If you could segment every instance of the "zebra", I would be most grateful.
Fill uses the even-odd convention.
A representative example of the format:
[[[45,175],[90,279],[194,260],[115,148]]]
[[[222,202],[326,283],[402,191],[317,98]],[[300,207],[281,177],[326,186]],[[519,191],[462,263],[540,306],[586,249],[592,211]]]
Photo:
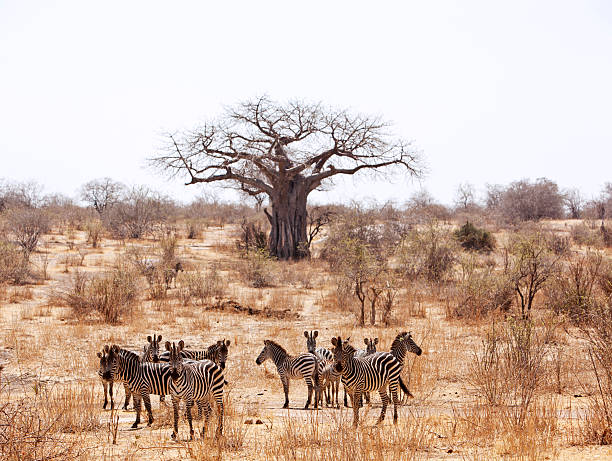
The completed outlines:
[[[166,289],[170,288],[172,282],[174,282],[174,286],[176,289],[176,280],[179,272],[183,272],[184,271],[182,263],[180,261],[176,261],[174,265],[170,268],[164,269],[164,281],[166,285]]]
[[[327,363],[333,362],[333,353],[328,349],[322,347],[316,348],[316,339],[318,336],[318,330],[310,332],[304,330],[304,335],[307,340],[307,348],[308,352],[314,354],[319,359]]]
[[[108,402],[108,395],[110,395],[110,410],[114,409],[113,390],[113,379],[104,379],[104,373],[107,366],[108,358],[110,347],[106,344],[103,349],[96,354],[99,359],[99,364],[98,375],[102,381],[104,389],[104,403],[102,408],[106,409]],[[122,408],[127,411],[131,396],[131,392],[127,383],[124,383],[125,397],[125,402]]]
[[[156,363],[142,362],[136,353],[123,349],[116,345],[109,348],[108,358],[103,376],[104,379],[124,382],[128,385],[133,396],[136,413],[136,419],[131,428],[137,428],[140,422],[141,400],[144,400],[145,408],[148,414],[148,427],[154,422],[151,409],[150,394],[161,395],[169,394],[170,366],[166,363]]]
[[[183,358],[194,360],[208,360],[212,361],[218,365],[223,369],[225,369],[226,362],[228,354],[228,348],[232,341],[223,339],[218,341],[204,350],[191,351],[182,349],[180,353]],[[170,353],[167,351],[160,354],[159,359],[160,361],[169,362]]]
[[[400,332],[396,337],[392,343],[390,353],[397,358],[401,365],[403,369],[405,359],[407,352],[411,352],[419,356],[422,354],[422,350],[413,340],[411,336],[411,332]],[[410,391],[405,394],[410,398],[415,398]]]
[[[379,391],[382,401],[382,410],[377,423],[381,423],[384,419],[389,399],[386,389],[387,384],[390,390],[394,407],[393,422],[397,424],[398,386],[402,388],[403,384],[399,379],[401,365],[397,359],[389,353],[383,352],[378,352],[363,358],[354,358],[356,349],[345,341],[344,343],[340,337],[335,337],[331,339],[334,346],[334,363],[337,371],[341,372],[344,385],[352,395],[354,419],[353,426],[357,428],[359,421],[360,398],[363,392]],[[403,390],[407,391],[404,385]]]
[[[147,336],[148,345],[145,345],[143,349],[142,362],[151,362],[155,363],[159,362],[159,346],[162,339],[162,335],[155,335],[154,333],[153,337]]]
[[[367,349],[360,349],[356,350],[355,354],[355,358],[363,358],[377,352],[377,345],[379,341],[379,338],[364,338],[364,343]],[[370,392],[364,393],[366,403],[370,404]],[[348,407],[347,394],[345,387],[344,394],[344,403],[345,407]],[[360,406],[363,403],[360,401]]]
[[[256,360],[256,364],[260,365],[267,359],[271,359],[275,364],[282,383],[285,396],[285,402],[282,408],[289,408],[289,388],[290,380],[303,378],[307,384],[308,390],[308,397],[304,409],[308,409],[314,390],[314,408],[318,409],[319,383],[318,362],[316,356],[310,353],[306,353],[295,356],[289,355],[283,347],[271,340],[264,340],[264,347]]]
[[[326,401],[327,405],[334,406],[334,400],[336,408],[340,407],[338,399],[339,389],[342,374],[337,371],[333,363],[323,365],[325,366],[319,368],[319,374],[320,390],[319,399],[321,406],[323,406],[322,399],[322,390],[324,389],[330,395],[326,395]],[[323,362],[319,362],[320,365]]]
[[[209,421],[211,412],[210,399],[214,398],[219,416],[216,433],[217,437],[222,434],[224,409],[223,404],[223,395],[224,379],[223,370],[220,366],[209,360],[196,361],[186,360],[181,353],[185,343],[181,340],[178,344],[166,342],[165,346],[170,355],[169,365],[171,378],[170,387],[172,398],[174,414],[174,425],[172,438],[176,439],[178,435],[179,405],[181,399],[185,400],[186,406],[186,414],[189,424],[191,441],[194,435],[191,412],[195,401],[204,408],[205,416],[205,421],[202,431],[203,438]]]
[[[308,352],[315,355],[318,361],[318,367],[319,377],[323,373],[327,365],[331,364],[333,361],[333,353],[328,349],[322,347],[316,348],[316,339],[318,336],[318,330],[311,331],[313,332],[304,331],[304,335],[306,339],[306,344]],[[331,394],[334,390],[333,387],[334,383],[331,379],[320,380],[319,399],[322,406],[322,399],[324,393],[328,405],[330,404]],[[328,371],[326,375],[328,378],[332,378]]]

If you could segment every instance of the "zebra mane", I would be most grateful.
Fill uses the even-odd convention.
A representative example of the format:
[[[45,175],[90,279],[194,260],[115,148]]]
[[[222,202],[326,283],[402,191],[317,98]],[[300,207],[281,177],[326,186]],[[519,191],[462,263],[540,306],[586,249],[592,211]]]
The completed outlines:
[[[285,349],[279,344],[272,340],[265,340],[267,341],[266,344],[267,344],[278,350],[279,350],[286,355],[289,355]]]
[[[401,348],[401,344],[405,335],[407,334],[406,332],[402,332],[397,335],[392,344],[390,349],[392,354],[396,351],[397,351]]]
[[[141,361],[141,357],[136,353],[132,351],[123,348],[119,348],[119,355],[121,356],[128,361],[137,361],[137,362]]]
[[[354,354],[356,352],[356,348],[344,340],[342,344],[342,349],[345,351],[350,353],[351,352]]]

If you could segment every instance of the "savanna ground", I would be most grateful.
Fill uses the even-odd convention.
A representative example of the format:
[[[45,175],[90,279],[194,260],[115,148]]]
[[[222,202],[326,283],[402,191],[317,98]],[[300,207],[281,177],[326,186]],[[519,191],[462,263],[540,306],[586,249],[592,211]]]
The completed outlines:
[[[548,313],[534,308],[532,315],[542,325],[557,322],[552,334],[555,354],[546,354],[546,370],[528,410],[518,424],[513,407],[488,404],[474,383],[474,363],[493,324],[504,324],[504,314],[497,313],[469,320],[450,317],[442,288],[427,288],[400,299],[388,326],[358,326],[357,316],[338,302],[333,278],[326,263],[316,259],[298,262],[266,262],[266,269],[274,273],[272,286],[256,288],[245,282],[240,269],[245,263],[234,247],[238,226],[207,227],[196,239],[178,238],[175,251],[186,270],[178,275],[178,287],[153,296],[141,279],[142,293],[129,312],[114,326],[92,316],[78,316],[60,301],[78,273],[94,274],[109,270],[128,249],[141,248],[145,253],[159,244],[153,239],[123,241],[104,238],[95,250],[87,242],[87,232],[74,230],[52,231],[45,236],[31,262],[45,269],[47,279],[36,284],[0,287],[0,361],[4,366],[1,377],[0,414],[4,425],[2,448],[7,459],[513,459],[612,459],[612,447],[595,444],[585,436],[594,381],[585,342],[573,324],[550,319]],[[172,405],[160,406],[158,397],[152,397],[155,422],[150,428],[143,423],[137,431],[129,429],[136,414],[131,410],[102,410],[103,390],[99,378],[97,353],[103,345],[115,343],[136,351],[142,350],[147,334],[163,334],[163,340],[184,340],[189,348],[202,348],[222,338],[232,340],[226,371],[226,412],[224,437],[216,441],[210,428],[206,437],[187,442],[188,429],[181,414],[179,441],[172,441]],[[350,336],[358,348],[364,337],[380,337],[378,351],[388,350],[395,334],[408,329],[424,351],[420,358],[410,354],[403,375],[415,397],[400,408],[399,423],[394,427],[390,410],[382,426],[373,426],[381,409],[378,395],[362,409],[360,430],[352,430],[352,408],[303,410],[307,390],[303,382],[292,381],[289,410],[282,410],[283,392],[276,370],[269,361],[259,367],[254,362],[266,339],[274,339],[292,353],[305,352],[304,330],[319,330],[318,344],[329,348],[332,335]],[[218,280],[210,300],[191,299],[181,288],[196,269]],[[253,315],[228,309],[220,311],[208,307],[229,300],[261,311]],[[122,407],[123,386],[115,383],[115,407]],[[564,222],[547,223],[563,233],[568,230]],[[196,431],[203,422],[195,421]]]

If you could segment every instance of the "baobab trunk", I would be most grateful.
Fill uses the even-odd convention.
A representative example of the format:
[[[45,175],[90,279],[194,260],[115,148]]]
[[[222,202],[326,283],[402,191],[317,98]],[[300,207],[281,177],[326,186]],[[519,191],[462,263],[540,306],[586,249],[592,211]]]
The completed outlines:
[[[270,197],[272,208],[271,214],[266,208],[264,211],[270,223],[271,227],[268,243],[270,254],[282,260],[293,259],[301,259],[309,256],[309,250],[307,246],[307,193],[303,178],[298,177],[280,187],[275,188],[274,195]]]

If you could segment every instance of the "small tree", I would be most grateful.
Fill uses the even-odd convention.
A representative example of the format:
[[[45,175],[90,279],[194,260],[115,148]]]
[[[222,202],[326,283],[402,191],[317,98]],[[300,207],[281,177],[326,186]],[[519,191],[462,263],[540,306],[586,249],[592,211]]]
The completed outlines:
[[[522,318],[529,318],[535,296],[544,286],[547,281],[555,272],[560,257],[552,252],[544,234],[538,231],[533,233],[516,236],[510,246],[509,251],[511,257],[509,270],[519,301]]]
[[[464,249],[484,252],[489,253],[495,248],[495,240],[491,233],[483,229],[478,228],[468,221],[454,233],[454,235]]]
[[[44,210],[33,208],[19,208],[11,210],[8,219],[8,229],[15,241],[22,249],[27,256],[34,251],[38,244],[40,237],[49,230],[50,223],[48,216]]]
[[[580,219],[582,211],[585,202],[580,192],[576,187],[572,189],[567,189],[563,194],[563,198],[564,204],[566,208],[571,219]]]
[[[458,185],[456,190],[455,197],[455,206],[459,209],[466,211],[471,207],[475,206],[475,189],[473,185],[466,182]]]
[[[125,187],[122,183],[114,181],[110,178],[106,177],[107,178],[95,179],[85,184],[81,187],[80,194],[82,200],[91,206],[101,215],[108,209],[118,202],[125,191]]]

